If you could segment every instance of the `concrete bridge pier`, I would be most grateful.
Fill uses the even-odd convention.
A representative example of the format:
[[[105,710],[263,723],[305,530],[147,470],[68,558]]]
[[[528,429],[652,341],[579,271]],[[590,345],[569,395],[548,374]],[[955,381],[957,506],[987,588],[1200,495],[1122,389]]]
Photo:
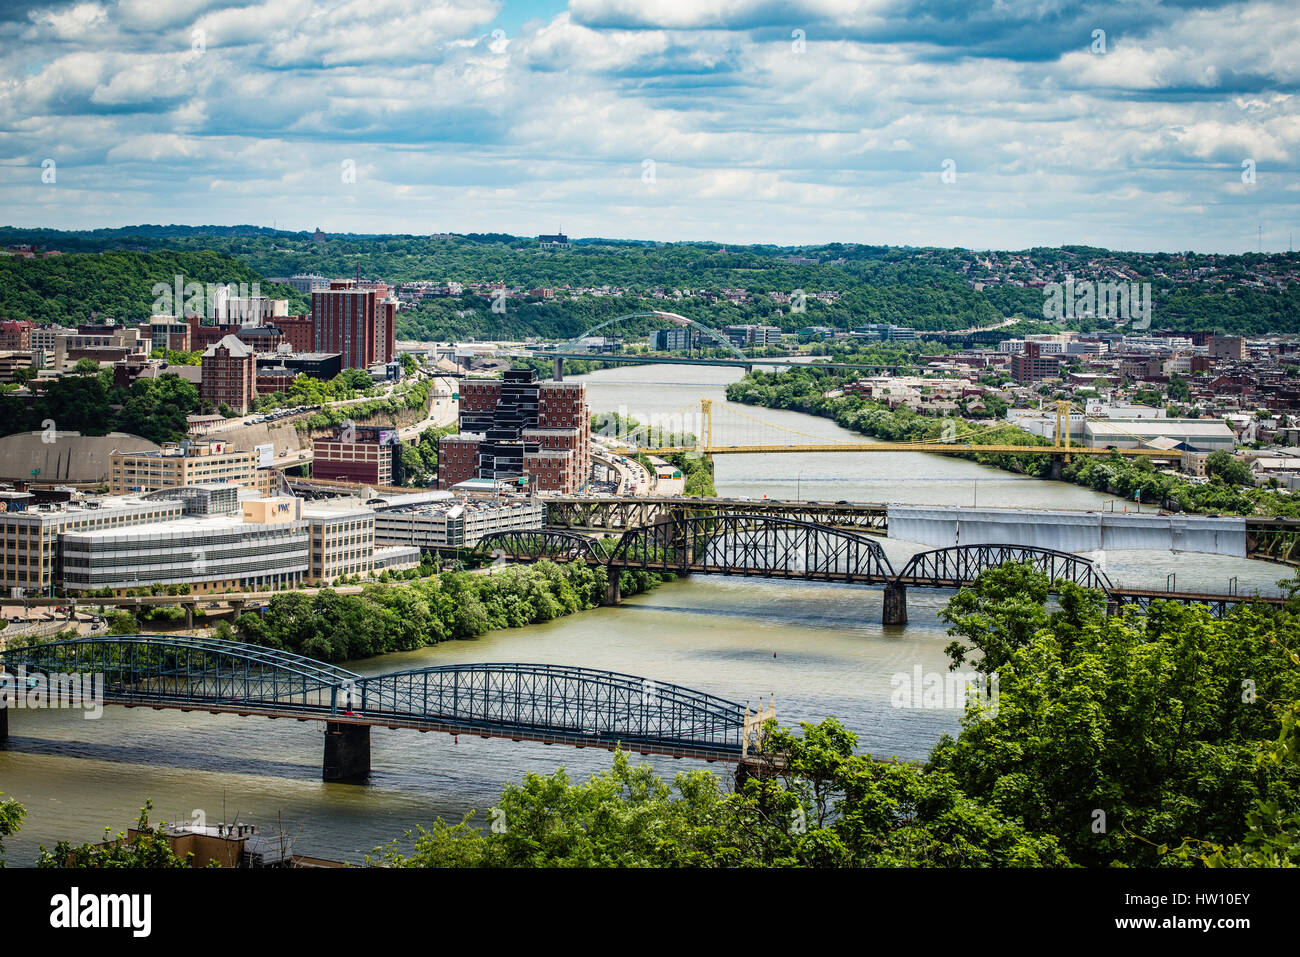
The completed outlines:
[[[363,783],[371,771],[370,726],[327,722],[325,736],[323,768],[323,780],[327,782],[352,783]]]
[[[621,591],[619,577],[619,573],[617,569],[608,569],[605,597],[603,605],[608,606],[615,606],[621,604]]]
[[[1052,455],[1050,461],[1050,469],[1049,476],[1052,481],[1063,481],[1064,457],[1060,455]]]
[[[553,380],[557,382],[563,381],[563,363],[564,361],[562,357],[555,357],[553,360]]]
[[[194,618],[195,602],[184,603],[185,619],[185,626],[187,630],[193,629],[194,625]]]
[[[8,723],[9,709],[6,707],[0,707],[0,746],[6,742],[9,735],[9,727]]]
[[[906,597],[906,586],[895,583],[889,583],[884,586],[883,597],[882,625],[904,625],[908,621]]]

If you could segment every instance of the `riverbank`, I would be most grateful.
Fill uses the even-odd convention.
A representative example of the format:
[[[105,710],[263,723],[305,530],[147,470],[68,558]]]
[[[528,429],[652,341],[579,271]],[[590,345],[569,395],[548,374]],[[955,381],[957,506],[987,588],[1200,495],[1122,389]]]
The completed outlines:
[[[293,652],[328,662],[353,661],[396,652],[413,651],[446,641],[476,638],[490,631],[537,625],[603,605],[607,587],[606,569],[573,561],[562,565],[543,560],[532,565],[503,567],[483,573],[445,572],[399,585],[374,584],[357,595],[342,595],[327,588],[311,596],[289,591],[271,598],[264,614],[245,612],[231,625],[220,623],[213,635]],[[622,571],[619,582],[621,594],[631,596],[651,590],[673,575],[639,571]]]
[[[979,445],[1006,444],[1049,446],[1053,443],[1008,423],[923,415],[905,407],[893,411],[882,404],[856,396],[825,396],[835,384],[827,373],[811,368],[778,373],[751,372],[725,388],[728,401],[768,408],[788,410],[825,418],[850,431],[891,442],[929,441]],[[1130,460],[1116,455],[1103,458],[1078,457],[1066,466],[1060,477],[1064,481],[1122,498],[1177,511],[1220,514],[1300,517],[1300,498],[1263,489],[1230,485],[1216,479],[1200,485],[1156,470],[1148,460]],[[1039,478],[1048,478],[1051,460],[1045,456],[971,452],[958,456],[1008,472]]]

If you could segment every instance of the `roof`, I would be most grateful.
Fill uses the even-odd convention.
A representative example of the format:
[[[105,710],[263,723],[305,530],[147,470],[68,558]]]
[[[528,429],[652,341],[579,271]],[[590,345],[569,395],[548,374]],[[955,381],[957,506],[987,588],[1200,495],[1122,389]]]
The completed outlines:
[[[248,345],[244,343],[233,334],[228,334],[218,341],[214,343],[203,353],[204,357],[215,356],[218,347],[228,351],[231,356],[241,358],[254,355],[253,349]]]

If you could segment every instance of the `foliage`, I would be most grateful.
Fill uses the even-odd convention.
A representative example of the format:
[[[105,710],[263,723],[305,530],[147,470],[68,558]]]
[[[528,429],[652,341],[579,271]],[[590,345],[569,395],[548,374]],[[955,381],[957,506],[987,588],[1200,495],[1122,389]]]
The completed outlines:
[[[130,635],[139,633],[139,628],[136,618],[130,611],[118,610],[111,613],[108,619],[108,634],[117,635]]]
[[[0,430],[7,434],[41,429],[45,420],[52,420],[59,431],[75,431],[90,435],[104,435],[112,431],[125,431],[157,443],[182,440],[187,434],[186,415],[198,413],[202,405],[197,388],[191,383],[173,374],[165,374],[153,379],[140,378],[128,387],[114,386],[111,370],[102,370],[93,375],[69,375],[53,380],[30,406],[8,395],[0,399]]]
[[[521,627],[596,607],[605,597],[605,570],[575,562],[561,565],[542,560],[532,565],[497,568],[489,574],[446,572],[399,587],[367,586],[360,595],[341,595],[327,588],[311,596],[292,591],[272,597],[264,615],[246,612],[235,621],[235,632],[241,640],[303,654],[323,661],[338,662],[398,651],[407,651],[448,640],[473,638],[493,629]],[[657,584],[662,579],[654,573],[624,572],[631,579],[623,594],[634,594]]]
[[[0,801],[0,868],[5,867],[4,854],[4,838],[12,836],[17,833],[25,816],[25,808],[19,802],[10,799]]]
[[[105,828],[105,839],[103,844],[84,843],[76,846],[67,841],[59,841],[52,852],[41,846],[37,864],[41,868],[110,868],[165,869],[187,868],[192,866],[192,853],[183,858],[177,856],[172,850],[162,826],[153,827],[149,823],[149,814],[152,809],[152,802],[148,800],[141,810],[136,827],[131,835],[121,832],[113,840],[111,828]]]

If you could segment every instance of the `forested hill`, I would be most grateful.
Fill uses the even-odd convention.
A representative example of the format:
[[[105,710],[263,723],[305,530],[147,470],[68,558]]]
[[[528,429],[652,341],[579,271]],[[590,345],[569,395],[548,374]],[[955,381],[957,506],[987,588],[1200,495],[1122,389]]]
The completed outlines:
[[[575,335],[597,321],[654,304],[711,323],[768,322],[789,330],[816,324],[843,328],[869,322],[891,322],[920,329],[960,329],[993,324],[1008,316],[1042,318],[1042,283],[1064,280],[1150,282],[1155,294],[1152,328],[1240,333],[1300,332],[1300,254],[1226,255],[1115,252],[1087,247],[1040,248],[1016,252],[829,244],[814,247],[730,246],[707,242],[659,243],[599,239],[577,240],[567,249],[542,249],[536,239],[498,234],[432,236],[336,234],[317,244],[310,233],[274,231],[261,227],[137,226],[84,232],[0,228],[0,246],[29,245],[85,255],[0,263],[0,313],[5,317],[71,321],[88,311],[75,303],[41,304],[31,298],[79,291],[99,303],[89,311],[133,310],[132,319],[153,300],[148,289],[134,291],[141,277],[157,273],[149,256],[208,253],[227,258],[186,261],[184,275],[203,281],[263,280],[263,291],[273,294],[263,277],[308,273],[381,279],[394,284],[412,281],[495,283],[522,289],[552,287],[560,298],[540,305],[513,300],[505,316],[492,313],[480,295],[435,299],[402,314],[400,337]],[[808,292],[808,312],[795,314],[768,293]],[[566,297],[564,289],[611,287],[622,295]],[[689,291],[688,299],[673,299],[676,290]]]
[[[291,299],[299,312],[310,306],[290,288],[269,283],[249,265],[220,252],[197,249],[192,251],[163,250],[151,253],[115,250],[98,253],[72,253],[46,258],[0,257],[0,318],[72,325],[113,319],[126,324],[148,320],[155,300],[154,285],[161,282],[174,289],[177,275],[186,283],[250,284],[258,283],[260,294]]]

